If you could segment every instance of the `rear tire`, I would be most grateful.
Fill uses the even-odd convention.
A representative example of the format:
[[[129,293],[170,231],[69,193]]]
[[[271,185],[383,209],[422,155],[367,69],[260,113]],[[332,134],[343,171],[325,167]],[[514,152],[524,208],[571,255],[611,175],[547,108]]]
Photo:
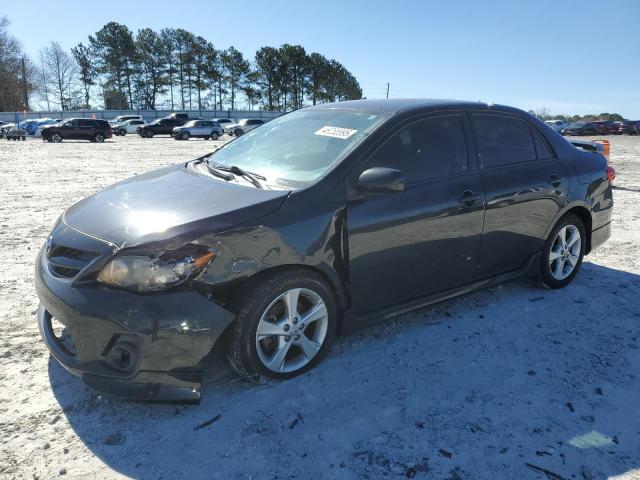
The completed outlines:
[[[243,132],[241,129],[237,129],[233,132],[236,137],[242,136]]]
[[[100,133],[96,133],[93,138],[94,143],[95,142],[100,143],[104,142],[105,138],[104,134]]]
[[[276,379],[286,379],[302,374],[317,365],[327,353],[335,335],[337,322],[337,308],[333,291],[319,274],[302,270],[290,270],[275,273],[258,280],[240,301],[236,319],[231,329],[229,339],[229,358],[236,371],[243,377],[251,381],[259,381],[261,376]],[[258,326],[263,328],[275,329],[274,333],[258,334]],[[277,353],[282,352],[282,363],[278,364]],[[294,303],[295,307],[289,309],[288,305]],[[291,298],[295,298],[295,302],[288,302]],[[310,313],[315,312],[312,320]]]
[[[219,134],[216,132],[212,132],[210,138],[212,139],[210,140],[217,141],[219,138]]]
[[[584,225],[581,219],[575,215],[570,213],[561,218],[551,232],[544,246],[541,264],[540,278],[544,285],[552,289],[562,288],[569,284],[576,276],[581,266],[585,251],[587,237]]]

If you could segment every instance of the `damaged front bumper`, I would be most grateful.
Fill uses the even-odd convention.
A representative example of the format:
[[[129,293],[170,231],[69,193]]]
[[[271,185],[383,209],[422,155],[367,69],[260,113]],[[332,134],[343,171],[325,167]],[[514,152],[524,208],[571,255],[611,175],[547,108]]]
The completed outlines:
[[[138,294],[97,285],[74,286],[70,281],[51,274],[42,250],[36,259],[35,278],[36,290],[41,303],[38,312],[38,324],[43,339],[53,356],[70,372],[81,377],[88,386],[102,393],[130,400],[168,402],[199,403],[202,387],[203,362],[220,336],[233,319],[234,314],[194,290],[171,290],[154,294]],[[63,325],[69,338],[62,339],[53,328],[52,319]]]

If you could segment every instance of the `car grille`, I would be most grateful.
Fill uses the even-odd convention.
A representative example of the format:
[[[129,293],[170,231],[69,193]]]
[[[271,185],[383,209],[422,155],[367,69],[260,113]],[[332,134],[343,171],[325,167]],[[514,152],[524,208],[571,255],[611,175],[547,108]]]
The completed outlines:
[[[96,252],[85,251],[70,247],[64,246],[58,246],[52,248],[47,257],[48,264],[51,271],[55,276],[66,278],[74,278],[89,262],[97,257],[100,254]]]
[[[56,227],[47,241],[46,256],[46,263],[51,273],[56,277],[68,279],[73,279],[86,267],[93,261],[104,254],[112,251],[113,246],[105,242],[83,234],[61,223]]]

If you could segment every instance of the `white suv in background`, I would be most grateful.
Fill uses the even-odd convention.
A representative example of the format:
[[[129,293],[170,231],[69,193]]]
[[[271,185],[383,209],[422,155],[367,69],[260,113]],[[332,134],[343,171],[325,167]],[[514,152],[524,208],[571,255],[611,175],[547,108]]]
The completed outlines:
[[[142,119],[132,119],[119,123],[110,123],[113,131],[114,135],[119,136],[123,136],[129,133],[136,133],[138,128],[146,124]]]
[[[562,130],[568,126],[568,123],[563,120],[548,120],[544,122],[546,124],[552,128],[557,132],[561,132]]]
[[[130,120],[143,120],[142,116],[138,115],[121,115],[114,118],[115,119],[108,120],[109,124],[113,126],[117,124],[120,124]]]
[[[242,119],[237,124],[224,125],[224,132],[230,135],[240,136],[241,135],[265,123],[265,121],[261,119]]]

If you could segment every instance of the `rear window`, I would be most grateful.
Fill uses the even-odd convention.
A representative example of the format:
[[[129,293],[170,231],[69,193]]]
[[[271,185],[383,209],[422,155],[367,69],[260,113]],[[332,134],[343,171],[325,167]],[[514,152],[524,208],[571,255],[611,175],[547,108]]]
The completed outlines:
[[[483,168],[489,168],[535,160],[537,156],[533,138],[530,127],[525,121],[511,117],[495,115],[477,114],[472,116],[474,131],[480,162]]]
[[[546,159],[555,158],[555,155],[552,150],[547,141],[544,137],[539,131],[534,128],[532,130],[534,138],[536,149],[538,159]]]

